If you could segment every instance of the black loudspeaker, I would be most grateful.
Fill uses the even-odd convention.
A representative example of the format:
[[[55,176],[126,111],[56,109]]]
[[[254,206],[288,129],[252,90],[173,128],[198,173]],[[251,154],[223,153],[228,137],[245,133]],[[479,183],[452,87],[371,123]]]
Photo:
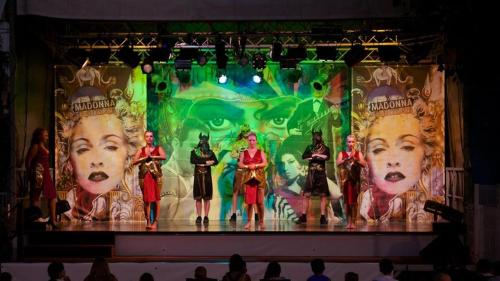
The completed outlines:
[[[465,227],[463,224],[451,223],[433,223],[433,232],[438,235],[430,244],[420,251],[420,255],[425,262],[433,264],[436,267],[442,269],[450,267],[457,267],[464,266],[469,260],[468,250],[464,245],[460,236],[465,232]]]
[[[438,215],[447,220],[453,223],[459,224],[463,223],[464,218],[464,214],[461,212],[443,204],[431,200],[427,200],[424,205],[424,210],[430,213],[432,213],[436,216]]]

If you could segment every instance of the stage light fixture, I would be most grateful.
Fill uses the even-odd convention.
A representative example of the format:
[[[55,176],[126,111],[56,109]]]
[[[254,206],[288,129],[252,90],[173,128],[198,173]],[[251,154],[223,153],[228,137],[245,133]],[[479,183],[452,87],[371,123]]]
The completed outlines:
[[[260,53],[256,53],[253,57],[252,64],[253,68],[257,70],[261,70],[265,68],[266,66],[266,59],[264,55]]]
[[[125,45],[118,51],[117,56],[121,61],[133,68],[137,67],[139,65],[140,61],[139,55],[133,50],[133,46],[129,45]]]
[[[328,60],[335,61],[337,56],[337,48],[334,46],[317,46],[316,49],[317,59],[320,60]]]
[[[284,57],[291,59],[296,59],[299,61],[303,60],[307,58],[307,51],[305,47],[306,46],[300,45],[297,47],[291,47],[287,48],[286,56]]]
[[[225,53],[225,42],[220,39],[219,38],[215,44],[216,61],[218,69],[226,69],[228,58],[226,54]]]
[[[144,59],[141,65],[141,69],[143,74],[150,74],[154,72],[154,68],[153,59],[150,57],[148,57]]]
[[[221,84],[226,84],[228,80],[227,76],[224,74],[220,74],[218,77],[218,83]]]
[[[180,49],[179,53],[174,62],[174,67],[175,65],[176,70],[181,70],[186,71],[191,70],[192,65],[192,61],[193,59],[197,59],[199,55],[198,49],[192,48],[183,48],[181,49]]]
[[[427,200],[424,205],[424,210],[435,215],[435,219],[437,215],[441,216],[444,220],[445,219],[453,223],[455,223],[459,224],[463,222],[464,218],[464,214],[461,212],[443,204],[431,200]]]
[[[351,46],[351,48],[344,56],[344,60],[345,64],[349,67],[352,67],[357,64],[361,62],[365,57],[365,47],[361,44],[358,43]]]
[[[197,58],[198,65],[200,66],[204,66],[208,63],[208,59],[205,54],[200,54]]]
[[[273,42],[272,47],[270,54],[270,57],[272,61],[280,61],[283,48],[282,43],[278,40],[277,40]]]
[[[91,54],[87,51],[83,49],[77,48],[72,48],[68,49],[65,55],[66,60],[75,65],[79,68],[82,66],[90,55]]]
[[[397,46],[379,46],[378,49],[379,60],[382,62],[399,62],[401,54],[401,49]]]
[[[252,77],[252,81],[257,84],[260,84],[261,83],[263,79],[262,78],[262,71],[257,71]]]
[[[283,69],[296,69],[297,65],[299,62],[299,60],[295,58],[281,58],[280,63],[280,68]]]
[[[166,62],[169,60],[171,53],[171,49],[167,46],[164,46],[160,47],[154,48],[150,50],[150,56],[149,56],[153,61],[162,62]]]
[[[246,67],[244,66],[248,65],[249,61],[248,56],[244,54],[242,54],[239,58],[238,63],[241,67]]]
[[[100,48],[98,49],[92,49],[90,53],[90,61],[93,65],[106,64],[109,62],[109,58],[111,55],[111,50],[108,48]]]

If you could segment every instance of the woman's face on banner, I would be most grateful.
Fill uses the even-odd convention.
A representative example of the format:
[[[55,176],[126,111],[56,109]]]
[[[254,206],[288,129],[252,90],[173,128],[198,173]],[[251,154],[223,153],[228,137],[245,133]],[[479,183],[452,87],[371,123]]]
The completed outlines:
[[[294,155],[288,153],[281,155],[281,160],[283,167],[283,172],[285,176],[288,180],[296,179],[300,174],[301,165],[295,157]]]
[[[371,126],[367,141],[367,158],[373,183],[380,189],[389,194],[402,194],[408,190],[417,183],[421,176],[421,168],[424,157],[424,148],[420,131],[420,122],[411,114],[402,114],[400,115],[391,115],[380,118]]]
[[[125,167],[128,154],[127,151],[126,139],[123,133],[121,121],[113,114],[104,114],[95,116],[83,117],[75,127],[71,140],[70,158],[74,171],[77,183],[87,191],[93,194],[104,194],[115,188],[121,181],[124,175]]]

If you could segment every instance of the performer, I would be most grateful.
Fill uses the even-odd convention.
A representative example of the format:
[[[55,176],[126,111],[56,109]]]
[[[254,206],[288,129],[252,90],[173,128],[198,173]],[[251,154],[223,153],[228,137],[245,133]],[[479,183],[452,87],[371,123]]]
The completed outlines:
[[[347,150],[339,152],[336,162],[341,169],[340,176],[343,190],[344,202],[348,223],[346,228],[351,229],[355,227],[358,194],[360,187],[360,176],[361,168],[366,166],[366,162],[362,153],[356,150],[356,138],[353,134],[346,137],[347,145]]]
[[[317,131],[313,130],[312,135],[313,144],[309,145],[303,153],[302,158],[309,161],[308,170],[305,188],[303,194],[303,207],[302,214],[299,220],[302,224],[307,222],[307,211],[309,207],[309,201],[311,194],[318,194],[321,200],[320,207],[321,211],[320,224],[323,225],[327,224],[327,220],[325,215],[327,202],[327,199],[330,195],[325,166],[325,162],[330,159],[330,150],[324,143],[322,137],[322,130]]]
[[[236,211],[238,207],[238,195],[244,192],[244,187],[242,183],[242,179],[244,170],[237,165],[236,164],[233,184],[232,205],[232,214],[230,218],[230,222],[236,222]],[[240,129],[240,131],[236,140],[232,146],[231,156],[235,163],[237,164],[239,157],[243,151],[247,148],[248,144],[247,139],[249,131],[250,133],[250,128],[247,124],[243,124]]]
[[[261,229],[265,229],[264,222],[264,196],[266,185],[265,168],[268,163],[265,155],[257,146],[256,134],[254,132],[250,132],[247,137],[248,144],[248,148],[241,153],[238,164],[239,167],[244,169],[244,172],[242,180],[245,190],[245,202],[247,205],[247,213],[248,221],[243,228],[249,229],[251,225],[253,214],[253,207],[256,203],[259,216],[259,225]]]
[[[50,152],[47,147],[49,138],[48,131],[42,128],[37,128],[33,133],[30,147],[25,160],[25,165],[30,181],[30,202],[32,206],[40,207],[40,196],[42,192],[47,201],[50,215],[50,219],[49,223],[53,228],[57,228],[55,224],[56,216],[56,191],[50,173],[49,158]]]
[[[210,222],[208,217],[210,206],[210,200],[212,199],[213,189],[211,174],[211,166],[219,164],[214,152],[210,149],[209,142],[209,135],[203,135],[200,132],[199,137],[199,144],[191,151],[190,162],[195,165],[194,174],[194,178],[193,195],[196,202],[196,209],[197,215],[196,224],[198,225],[202,223],[201,211],[202,207],[202,199],[204,203],[204,213],[203,224],[206,225]]]
[[[166,155],[162,147],[154,145],[154,136],[152,131],[146,131],[144,136],[147,145],[138,150],[134,158],[134,165],[139,164],[139,182],[143,195],[144,205],[144,209],[147,223],[146,228],[149,229],[156,229],[160,212],[160,194],[162,173],[160,160],[166,160]],[[155,218],[152,224],[151,222],[150,215],[152,202],[155,202]]]

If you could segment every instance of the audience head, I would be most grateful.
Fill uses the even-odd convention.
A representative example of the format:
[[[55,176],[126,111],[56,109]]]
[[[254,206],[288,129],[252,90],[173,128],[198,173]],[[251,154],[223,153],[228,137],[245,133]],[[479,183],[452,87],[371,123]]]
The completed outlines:
[[[273,261],[268,264],[265,272],[264,277],[265,280],[276,277],[280,277],[281,273],[281,267],[279,263],[275,261]]]
[[[0,275],[0,281],[11,281],[12,279],[12,275],[10,273],[6,272],[2,272]]]
[[[486,259],[480,259],[476,264],[476,272],[480,274],[486,274],[491,273],[492,266],[490,261]]]
[[[65,274],[63,263],[59,262],[53,262],[48,266],[47,271],[50,279],[58,279],[64,276]]]
[[[143,273],[140,277],[139,281],[154,281],[154,279],[153,275],[147,272]]]
[[[98,257],[94,259],[89,275],[94,276],[107,276],[111,275],[111,274],[108,263],[107,262],[104,258],[100,257]]]
[[[394,269],[394,266],[391,260],[387,259],[382,259],[379,263],[379,269],[381,273],[385,275],[389,275],[393,273]]]
[[[229,271],[232,272],[243,272],[245,269],[245,264],[242,257],[238,254],[234,254],[230,257],[229,264]]]
[[[497,261],[493,263],[492,267],[494,276],[500,276],[500,261]]]
[[[357,273],[351,272],[347,272],[345,275],[345,281],[358,281],[359,279],[359,277]]]
[[[199,280],[203,280],[207,279],[207,270],[206,268],[202,266],[197,266],[199,267],[196,267],[194,274],[195,279]]]
[[[325,269],[325,265],[323,260],[321,259],[315,259],[311,261],[311,268],[314,274],[318,275],[323,273]]]
[[[437,273],[439,274],[435,275],[434,280],[435,281],[452,281],[451,276],[446,273]]]

